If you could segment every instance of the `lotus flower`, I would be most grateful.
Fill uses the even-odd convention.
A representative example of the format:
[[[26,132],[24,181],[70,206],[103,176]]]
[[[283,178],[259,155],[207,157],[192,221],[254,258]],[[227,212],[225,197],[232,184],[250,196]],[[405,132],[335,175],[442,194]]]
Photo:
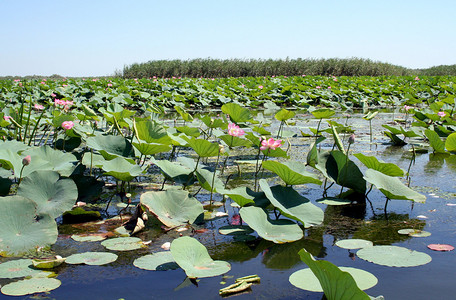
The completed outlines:
[[[25,167],[26,166],[30,164],[31,160],[31,156],[29,155],[27,155],[27,156],[23,158],[22,163]]]
[[[4,120],[9,121],[11,118],[11,116],[4,116],[4,118],[3,116]]]
[[[403,109],[406,111],[410,110],[412,107],[413,106],[404,105]]]
[[[241,128],[233,123],[230,123],[228,126],[228,134],[232,136],[238,137],[243,135],[245,134],[244,130],[240,129]]]
[[[440,117],[442,117],[446,116],[446,113],[442,111],[440,111],[436,114]]]
[[[34,107],[36,110],[43,110],[44,108],[44,106],[39,104],[35,104]]]
[[[72,121],[64,121],[61,126],[66,130],[68,130],[72,128],[73,128],[74,124]]]
[[[267,149],[274,150],[282,145],[282,140],[275,140],[272,138],[268,138],[270,139],[265,139],[261,141],[261,145],[260,150],[262,150],[262,151]]]

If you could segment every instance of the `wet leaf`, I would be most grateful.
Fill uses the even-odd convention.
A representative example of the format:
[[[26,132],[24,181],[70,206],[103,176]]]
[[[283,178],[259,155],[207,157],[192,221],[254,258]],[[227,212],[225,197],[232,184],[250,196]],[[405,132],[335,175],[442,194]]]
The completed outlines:
[[[141,239],[140,238],[132,237],[118,237],[120,238],[107,239],[100,244],[110,250],[121,251],[127,251],[140,249],[145,247]]]
[[[179,265],[175,262],[171,252],[168,251],[164,252],[158,252],[140,257],[134,260],[133,265],[141,269],[157,271],[162,271],[178,269]]]
[[[376,264],[388,266],[393,267],[412,267],[427,264],[432,260],[430,256],[425,253],[411,250],[403,247],[395,246],[374,246],[372,247],[364,248],[360,250],[356,253],[358,257]]]
[[[371,241],[360,239],[343,239],[345,240],[340,240],[335,243],[335,245],[341,248],[348,249],[357,249],[369,247],[373,246],[373,244]]]
[[[67,257],[65,262],[68,264],[77,264],[98,265],[103,265],[108,264],[117,260],[118,256],[116,254],[108,252],[83,252],[85,253],[80,253],[71,255]]]
[[[61,285],[61,281],[54,278],[32,278],[10,283],[5,285],[1,288],[1,292],[6,295],[13,296],[20,296],[37,293],[47,292],[56,289]]]

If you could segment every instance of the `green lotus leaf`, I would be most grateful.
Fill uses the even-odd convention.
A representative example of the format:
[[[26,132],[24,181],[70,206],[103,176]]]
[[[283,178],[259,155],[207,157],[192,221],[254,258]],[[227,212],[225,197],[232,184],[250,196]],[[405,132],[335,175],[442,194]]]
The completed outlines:
[[[408,187],[403,184],[398,178],[389,176],[382,173],[378,171],[372,169],[368,169],[365,173],[365,180],[374,185],[389,199],[410,200],[421,203],[425,203],[426,196],[414,191]]]
[[[32,262],[34,268],[41,269],[51,269],[56,267],[60,265],[64,262],[65,262],[65,258],[59,257],[61,256],[55,256],[57,257],[46,259],[33,259]]]
[[[374,156],[367,156],[361,153],[357,153],[353,155],[358,158],[367,168],[376,170],[384,174],[389,176],[400,177],[404,175],[404,171],[395,164],[391,163],[387,163],[380,161]]]
[[[52,170],[57,172],[61,175],[67,177],[71,175],[76,167],[78,160],[75,155],[57,150],[53,149],[47,145],[45,146],[32,148],[23,152],[23,156],[30,155],[31,157],[31,161],[30,165],[26,166],[23,171],[23,177],[27,176],[34,171],[33,168],[29,168],[34,162],[42,166],[39,169]]]
[[[78,192],[76,184],[74,183],[72,179],[61,179],[58,172],[44,170],[46,171],[36,171],[24,178],[19,187],[16,195],[31,199],[37,204],[37,214],[48,214],[53,218],[57,218],[64,212],[72,209],[78,197]]]
[[[118,157],[122,157],[127,158],[132,162],[135,155],[134,154],[134,150],[130,141],[125,138],[121,136],[111,135],[102,135],[98,134],[98,135],[92,137],[88,137],[86,141],[87,147],[91,148],[100,152],[101,155],[107,160],[111,160]]]
[[[105,160],[102,164],[101,168],[105,171],[104,175],[109,175],[114,177],[119,180],[124,181],[129,181],[133,180],[137,176],[142,175],[142,169],[138,165],[130,163],[128,160],[123,157],[117,157],[111,160]]]
[[[425,253],[412,250],[403,247],[395,246],[373,246],[371,247],[363,248],[356,253],[358,257],[373,263],[386,266],[395,267],[412,267],[422,265],[429,263],[432,259],[429,255]]]
[[[7,141],[9,140],[5,141],[0,141],[0,149],[7,149],[13,152],[14,153],[20,153],[30,148],[30,146],[28,146],[22,142],[17,141],[13,140]]]
[[[345,154],[346,154],[342,141],[340,138],[336,128],[336,126],[331,126],[331,133],[332,133],[335,144],[337,146],[338,150]]]
[[[156,216],[162,223],[168,227],[172,227],[187,224],[192,224],[204,210],[202,204],[195,198],[190,196],[188,192],[183,190],[165,190],[167,191],[151,192],[146,192],[141,195],[141,204],[147,208],[149,212]]]
[[[100,244],[110,250],[121,251],[126,251],[135,250],[146,247],[140,238],[132,237],[120,237],[118,238],[114,238],[105,240]]]
[[[384,134],[389,137],[394,146],[403,146],[407,144],[403,139],[399,138],[396,134],[390,132],[386,132],[385,130]]]
[[[141,154],[146,155],[154,155],[158,153],[167,152],[171,150],[171,145],[160,144],[156,143],[139,143],[133,142],[133,145]]]
[[[178,269],[179,265],[175,261],[170,251],[164,252],[158,252],[140,257],[134,260],[133,265],[139,268],[147,270],[158,271],[162,271]]]
[[[188,136],[190,137],[194,137],[196,138],[200,136],[201,134],[199,128],[187,126],[182,126],[180,127],[175,127],[175,129],[179,132],[183,133]]]
[[[277,207],[285,216],[301,222],[306,228],[321,224],[324,218],[324,213],[321,208],[314,205],[306,198],[302,196],[295,190],[291,187],[284,187],[279,185],[271,187],[268,184],[265,179],[261,179],[259,183],[261,188],[273,206]]]
[[[402,229],[397,231],[399,232],[397,233],[407,235],[414,237],[426,237],[431,236],[431,233],[427,231],[415,229]]]
[[[274,157],[287,158],[288,160],[289,156],[286,154],[288,153],[281,148],[276,148],[275,150],[271,150],[269,149],[260,151],[266,156],[269,157]]]
[[[359,169],[354,162],[347,158],[347,155],[346,155],[340,151],[331,151],[329,156],[327,159],[325,166],[327,173],[336,183],[340,185],[354,190],[360,193],[364,194],[366,191],[366,181],[363,177],[363,175]]]
[[[323,292],[320,282],[309,267],[298,271],[294,272],[289,278],[290,283],[299,288],[310,291],[315,292]],[[338,267],[340,271],[349,273],[352,277],[360,290],[365,290],[370,288],[374,286],[378,283],[378,279],[374,275],[369,272],[363,270],[350,267]]]
[[[0,197],[0,254],[4,256],[20,256],[36,250],[37,248],[49,246],[57,241],[57,225],[52,217],[46,214],[41,215],[37,218],[36,204],[31,200],[16,195],[17,196]]]
[[[252,117],[249,109],[243,107],[236,103],[227,103],[221,106],[221,108],[222,112],[229,115],[232,122],[236,123],[247,122],[251,121]]]
[[[13,176],[13,172],[16,178],[19,177],[23,166],[22,159],[26,156],[25,154],[21,156],[15,152],[8,149],[0,149],[0,164],[2,168],[8,170],[12,170],[8,173],[3,174],[6,177]],[[22,177],[26,177],[31,173],[37,170],[47,169],[48,170],[53,168],[46,160],[43,160],[39,157],[34,156],[31,161],[29,165],[28,165],[23,168]],[[71,163],[71,168],[75,168],[74,167]],[[58,151],[56,151],[62,153],[64,152]]]
[[[158,160],[151,158],[150,162],[154,164],[160,168],[166,179],[169,179],[175,182],[180,184],[187,185],[191,184],[195,181],[195,177],[193,173],[193,169],[191,169],[176,162],[172,162],[167,160]]]
[[[254,232],[255,231],[248,226],[244,225],[225,225],[227,226],[223,226],[218,229],[219,233],[223,235],[246,235]]]
[[[426,129],[425,132],[424,131],[426,137],[428,138],[430,145],[433,149],[435,153],[446,153],[445,148],[445,144],[434,130]]]
[[[181,116],[185,122],[190,122],[194,119],[193,118],[189,113],[185,112],[185,111],[182,107],[175,105],[174,108]]]
[[[207,115],[199,119],[209,128],[220,128],[225,129],[227,128],[227,124],[221,119],[214,119]]]
[[[214,176],[214,172],[204,168],[198,168],[196,171],[196,176],[201,186],[201,187],[210,192],[212,188],[213,193],[214,192],[220,192],[224,190],[224,184],[222,180],[220,179],[220,175],[219,171],[215,172],[215,178]]]
[[[228,135],[222,135],[218,137],[225,142],[228,147],[238,147],[242,146],[246,147],[250,147],[252,144],[249,140],[242,138],[234,136]]]
[[[258,193],[251,190],[250,188],[246,187],[236,187],[238,188],[230,189],[223,189],[218,192],[229,197],[236,203],[240,206],[244,206],[248,204],[255,204],[255,199],[257,199],[261,197],[265,197],[264,193],[262,192]]]
[[[323,109],[318,109],[311,112],[313,116],[317,119],[326,119],[332,117],[335,113],[335,111],[331,109],[327,108],[321,108]]]
[[[279,244],[282,243],[292,242],[300,239],[303,237],[303,233],[300,227],[295,223],[289,220],[282,219],[276,220],[270,220],[266,212],[262,208],[250,206],[251,207],[242,207],[240,210],[240,214],[243,220],[263,238]]]
[[[287,110],[288,109],[282,108],[280,111],[275,114],[275,118],[279,121],[283,122],[294,117],[295,116],[295,112]]]
[[[32,259],[19,259],[17,260],[13,260],[5,262],[0,264],[0,278],[17,278],[36,275],[44,271],[30,268],[32,267]]]
[[[338,267],[327,261],[322,260],[316,261],[304,248],[298,253],[302,261],[307,264],[317,278],[324,293],[327,299],[333,300],[360,299],[358,300],[364,299],[368,300],[371,298],[358,287],[356,282],[349,273],[341,271]],[[290,282],[299,288],[302,283],[299,274],[293,276],[293,278],[290,277]]]
[[[184,140],[186,140],[189,146],[196,152],[198,156],[203,157],[210,157],[217,156],[219,152],[219,145],[215,143],[212,143],[207,140],[201,139],[192,138],[184,137]]]
[[[209,255],[206,247],[194,238],[188,237],[181,237],[172,241],[170,250],[173,258],[176,262],[185,272],[188,277],[193,278],[214,277],[228,272],[231,268],[230,263],[223,261],[214,261]]]
[[[6,295],[13,296],[21,296],[31,294],[46,292],[56,289],[61,285],[61,281],[57,279],[53,278],[32,278],[10,283],[5,285],[1,288],[1,292]]]
[[[456,132],[452,133],[451,133],[447,138],[445,142],[445,147],[447,151],[452,152],[456,152]]]
[[[353,202],[349,199],[341,198],[328,197],[327,197],[316,200],[317,204],[318,203],[329,205],[347,205],[352,203]]]
[[[171,145],[172,143],[171,137],[168,134],[164,127],[156,122],[152,121],[141,121],[135,123],[136,132],[138,137],[142,140],[148,143],[154,143],[167,145]]]
[[[295,161],[289,161],[282,163],[275,161],[264,161],[262,164],[264,168],[271,171],[275,173],[288,185],[295,185],[311,183],[321,185],[322,183],[315,174],[310,173],[305,170],[305,164]]]
[[[117,260],[118,256],[116,254],[108,252],[83,252],[85,253],[80,253],[71,255],[67,257],[65,262],[68,264],[77,264],[98,265],[103,265],[108,264]],[[110,249],[113,250],[118,250],[116,249]]]
[[[92,235],[82,235],[74,234],[70,237],[74,240],[80,242],[90,242],[101,241],[106,239],[106,237],[107,236],[98,234]]]
[[[360,239],[343,239],[345,240],[340,240],[335,243],[335,245],[341,248],[348,249],[358,249],[362,248],[369,247],[373,246],[373,243],[371,241]]]
[[[379,112],[377,111],[373,111],[375,112],[368,112],[365,116],[364,114],[363,119],[368,120],[368,121],[373,119]]]

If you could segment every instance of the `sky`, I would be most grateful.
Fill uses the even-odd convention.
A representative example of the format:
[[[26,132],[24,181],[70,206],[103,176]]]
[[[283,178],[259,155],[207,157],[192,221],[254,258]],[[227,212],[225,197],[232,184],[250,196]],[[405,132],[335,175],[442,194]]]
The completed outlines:
[[[184,60],[198,58],[242,59],[347,58],[355,57],[390,63],[410,68],[423,68],[446,64],[456,64],[456,0],[381,0],[312,0],[228,0],[170,0],[166,1],[144,0],[77,0],[0,0],[0,76],[52,75],[73,76],[109,76],[131,64],[164,59],[180,59]]]

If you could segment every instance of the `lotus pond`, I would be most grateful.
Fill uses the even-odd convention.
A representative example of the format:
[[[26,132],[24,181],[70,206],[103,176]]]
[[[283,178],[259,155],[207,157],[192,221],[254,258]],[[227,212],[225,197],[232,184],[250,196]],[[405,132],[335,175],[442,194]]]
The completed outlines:
[[[322,299],[324,293],[328,299],[383,299],[417,299],[452,298],[456,290],[452,282],[454,263],[456,188],[452,181],[456,166],[456,122],[454,118],[454,85],[451,80],[430,78],[418,85],[416,79],[397,79],[397,93],[392,97],[393,87],[377,81],[355,93],[353,84],[328,78],[300,78],[253,79],[251,91],[263,82],[266,92],[244,94],[250,105],[261,103],[261,109],[253,111],[238,99],[206,112],[196,112],[173,102],[165,104],[149,99],[133,99],[146,96],[136,81],[136,92],[126,85],[115,90],[124,96],[99,97],[106,83],[90,82],[96,93],[79,80],[63,88],[55,82],[38,84],[15,82],[2,83],[3,102],[0,124],[0,255],[1,298],[102,299],[144,299],[169,297],[180,299],[233,297],[267,299]],[[300,91],[284,87],[294,82],[317,85],[329,81],[351,88],[338,94],[314,88],[306,97],[294,98]],[[165,90],[171,86],[185,94],[203,93],[203,84],[184,80],[185,86],[169,82],[160,85]],[[381,110],[374,94],[386,91],[392,106]],[[278,107],[275,100],[289,95],[287,108]],[[227,83],[220,88],[222,94],[237,90]],[[286,91],[277,96],[278,86]]]

